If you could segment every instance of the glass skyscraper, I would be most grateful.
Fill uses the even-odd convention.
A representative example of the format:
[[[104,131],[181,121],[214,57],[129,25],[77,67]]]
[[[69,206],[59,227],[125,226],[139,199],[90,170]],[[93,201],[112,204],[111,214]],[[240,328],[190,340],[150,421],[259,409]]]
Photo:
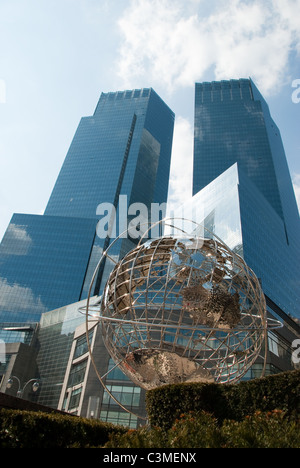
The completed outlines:
[[[233,250],[244,258],[260,280],[266,299],[268,313],[282,322],[283,328],[268,333],[268,353],[267,368],[270,373],[293,368],[292,355],[292,342],[300,337],[300,277],[299,273],[300,253],[300,225],[298,209],[285,154],[279,130],[272,118],[267,104],[251,79],[241,79],[207,83],[197,83],[195,89],[194,169],[193,174],[193,197],[174,214],[204,224],[206,228],[217,235]],[[263,366],[258,360],[252,370],[252,377]]]
[[[293,239],[299,239],[299,214],[286,158],[279,130],[272,118],[267,104],[251,79],[235,80],[196,84],[195,93],[194,163],[193,182],[193,195],[198,192],[236,162],[239,166],[282,220],[288,243]]]
[[[28,347],[38,349],[36,360],[23,367],[12,364],[18,361],[15,354],[6,353],[6,363],[0,368],[0,381],[3,374],[2,388],[13,395],[15,389],[6,389],[9,373],[14,369],[21,381],[26,381],[33,377],[39,377],[41,385],[35,397],[40,404],[57,408],[61,398],[63,410],[90,417],[92,413],[104,420],[137,425],[137,418],[131,418],[104,394],[100,384],[90,364],[85,333],[85,315],[79,312],[86,299],[92,275],[103,251],[137,213],[132,210],[137,204],[143,204],[149,214],[154,203],[162,209],[161,218],[167,201],[174,122],[174,114],[152,88],[136,90],[102,93],[93,115],[81,119],[43,215],[14,214],[0,246],[0,337],[5,343],[21,341]],[[138,412],[144,406],[140,389],[133,385],[120,371],[112,370],[106,383],[112,391],[119,393],[121,402],[125,401]],[[101,349],[97,357],[102,372],[106,373],[112,365],[101,338],[101,327],[94,327],[96,349]],[[130,249],[137,240],[131,237],[124,237],[110,249],[110,256],[116,260]],[[100,294],[111,268],[108,258],[95,283],[92,294]],[[105,229],[105,235],[99,235],[99,222]],[[111,206],[115,211],[115,217],[112,212],[107,216]],[[110,221],[114,227],[113,231],[109,230]],[[97,411],[92,409],[96,403]]]
[[[279,312],[300,319],[300,278],[298,268],[300,260],[300,225],[298,209],[279,129],[271,117],[268,106],[251,79],[242,79],[208,83],[197,83],[195,93],[194,171],[193,176],[193,193],[196,194],[208,186],[217,186],[225,204],[229,193],[218,177],[235,165],[234,182],[238,199],[238,208],[234,211],[240,222],[240,242],[244,258],[260,279],[269,305]],[[233,213],[222,221],[232,230],[230,223]],[[220,222],[215,228],[217,235],[222,226]],[[215,196],[214,190],[210,204]]]
[[[149,207],[151,203],[167,201],[170,161],[174,120],[174,114],[152,89],[130,91],[102,94],[93,116],[82,118],[80,122],[62,167],[45,211],[45,215],[87,218],[95,218],[97,206],[104,202],[117,204],[119,195],[127,195],[129,204],[136,202],[143,203]]]
[[[0,322],[17,322],[38,321],[42,313],[76,302],[86,297],[92,273],[103,251],[110,241],[108,232],[106,237],[98,237],[96,228],[100,216],[105,214],[105,208],[109,203],[118,212],[120,196],[129,206],[135,203],[143,203],[149,210],[152,203],[162,204],[167,201],[171,152],[174,122],[174,114],[153,89],[147,88],[122,92],[102,93],[93,115],[82,118],[80,122],[43,215],[28,215],[14,214],[0,246]],[[124,252],[132,246],[129,240],[125,238],[121,248]],[[101,276],[94,287],[99,292],[101,288]],[[114,253],[117,258],[121,251],[119,247]],[[105,275],[109,273],[109,264],[106,268]]]

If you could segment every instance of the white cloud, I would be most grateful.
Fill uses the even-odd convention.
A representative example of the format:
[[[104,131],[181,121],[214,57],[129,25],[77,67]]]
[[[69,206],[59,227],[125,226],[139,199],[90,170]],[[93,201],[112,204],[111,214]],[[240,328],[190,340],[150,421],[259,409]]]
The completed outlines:
[[[194,86],[194,82],[203,79],[206,73],[213,70],[215,79],[241,78],[251,76],[263,93],[268,94],[289,79],[285,74],[291,50],[300,51],[300,32],[298,20],[300,15],[300,0],[227,0],[215,0],[209,3],[199,0],[131,0],[130,5],[124,12],[118,24],[123,38],[118,64],[118,69],[126,87],[131,87],[136,80],[148,78],[154,83],[162,84],[170,92],[182,86]]]
[[[289,61],[292,53],[300,53],[300,0],[219,0],[209,2],[203,0],[131,0],[118,22],[122,40],[117,63],[118,73],[122,80],[122,86],[127,88],[142,87],[149,85],[171,94],[182,88],[191,87],[198,81],[251,77],[265,96],[275,93],[284,85],[290,84],[292,79],[289,75]],[[169,207],[184,201],[192,194],[192,172],[193,134],[192,127],[188,121],[178,117],[175,126],[169,196]],[[298,178],[294,181],[296,195],[299,203],[300,182]]]
[[[168,203],[168,213],[177,206],[179,206],[186,201],[192,196],[192,179],[193,157],[193,129],[191,123],[187,120],[181,117],[179,117],[175,122],[172,156],[171,160],[170,179]]]

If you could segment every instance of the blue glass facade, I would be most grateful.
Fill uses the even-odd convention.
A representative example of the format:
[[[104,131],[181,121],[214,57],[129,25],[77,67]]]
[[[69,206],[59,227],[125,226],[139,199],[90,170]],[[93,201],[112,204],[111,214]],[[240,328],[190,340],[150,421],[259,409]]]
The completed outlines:
[[[163,203],[167,198],[174,117],[173,113],[152,89],[143,89],[130,91],[102,94],[93,116],[82,118],[70,147],[45,211],[45,215],[68,216],[95,218],[97,206],[102,203],[113,203],[117,206],[119,194],[127,195],[129,204],[136,202],[144,203],[147,207],[153,202]]]
[[[96,221],[73,218],[20,214],[14,214],[0,246],[0,322],[22,322],[39,321],[42,313],[79,300],[86,272],[95,234]]]
[[[300,281],[298,267],[300,258],[299,245],[287,244],[285,227],[284,222],[257,188],[245,174],[239,165],[235,163],[195,195],[173,215],[182,217],[199,223],[222,239],[233,251],[242,256],[260,280],[266,299],[267,309],[269,316],[273,316],[283,324],[283,328],[273,331],[268,331],[268,338],[267,343],[268,351],[265,371],[266,375],[294,369],[295,365],[292,359],[292,342],[300,337],[299,318],[299,301]],[[259,357],[243,378],[244,380],[260,377],[264,366],[263,360]],[[187,232],[193,231],[194,224],[186,222],[181,225],[177,219],[173,223]]]
[[[46,215],[74,216],[96,218],[98,204],[112,204],[116,211],[114,236],[121,235],[132,217],[126,215],[126,226],[119,222],[119,214],[122,210],[122,220],[125,211],[135,203],[142,203],[151,213],[151,203],[164,204],[167,200],[174,121],[174,114],[153,89],[146,89],[102,94],[93,116],[81,120],[45,211]],[[86,298],[92,274],[103,251],[108,247],[110,239],[96,235],[87,275],[83,288],[81,299]],[[100,294],[112,268],[111,263],[107,259],[105,265],[100,271],[99,278],[95,283],[93,293]],[[124,241],[111,249],[110,253],[116,260],[135,245],[128,239]]]
[[[266,200],[246,176],[239,168],[239,194],[244,258],[260,279],[265,295],[289,317],[300,319],[300,277],[299,273],[300,255],[300,237],[294,240],[291,235],[287,243],[286,226],[280,217],[270,206]]]
[[[264,292],[278,310],[292,317],[300,319],[300,280],[298,268],[300,260],[300,227],[299,214],[280,133],[270,114],[267,104],[251,80],[243,79],[217,82],[196,84],[195,99],[194,169],[193,178],[193,191],[196,199],[203,199],[208,190],[212,193],[210,199],[205,198],[208,207],[214,207],[215,212],[232,213],[219,219],[213,227],[214,232],[226,241],[227,237],[224,226],[229,226],[229,232],[238,232],[240,249],[246,261],[261,280]],[[233,206],[231,193],[227,182],[231,179],[231,187],[235,191],[238,203]],[[236,230],[237,223],[229,221],[234,218],[239,217],[240,227]],[[222,193],[223,199],[217,197],[216,193]],[[229,242],[230,248],[235,247]]]
[[[218,236],[234,251],[245,258],[247,263],[260,279],[265,295],[287,315],[293,318],[300,317],[299,312],[300,307],[299,302],[300,280],[298,268],[300,257],[300,251],[299,246],[287,244],[285,226],[282,220],[239,166],[236,162],[235,164],[218,177],[199,192],[181,208],[186,218],[202,224]]]
[[[254,184],[286,224],[287,229],[299,229],[299,216],[283,146],[278,128],[271,117],[267,104],[251,80],[243,79],[208,83],[197,83],[195,90],[195,122],[194,155],[193,194],[198,192],[237,161],[244,172]]]
[[[149,210],[152,203],[165,203],[167,199],[174,120],[174,114],[152,88],[112,93],[102,93],[93,116],[82,118],[69,149],[44,214],[40,216],[14,214],[0,247],[0,321],[7,323],[38,321],[43,313],[86,298],[92,274],[104,248],[108,246],[111,239],[98,236],[97,224],[99,220],[98,204],[111,204],[119,212],[119,197],[126,197],[126,207],[136,202],[144,204]],[[110,266],[108,261],[95,284],[95,291],[99,291],[109,272]],[[132,243],[124,238],[123,246],[112,253],[116,258],[132,247]],[[127,210],[124,217],[127,223]]]

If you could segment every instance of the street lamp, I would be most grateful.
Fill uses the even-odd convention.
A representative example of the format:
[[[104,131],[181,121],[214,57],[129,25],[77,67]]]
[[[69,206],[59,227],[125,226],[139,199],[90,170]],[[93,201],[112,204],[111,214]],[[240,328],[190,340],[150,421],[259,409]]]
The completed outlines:
[[[40,385],[39,383],[39,379],[34,378],[27,381],[23,387],[22,389],[21,387],[21,383],[19,378],[15,376],[11,375],[7,383],[7,388],[11,388],[13,384],[14,379],[17,380],[18,384],[18,386],[17,397],[22,398],[26,387],[31,383],[32,383],[32,388],[33,392],[36,392],[38,389]]]

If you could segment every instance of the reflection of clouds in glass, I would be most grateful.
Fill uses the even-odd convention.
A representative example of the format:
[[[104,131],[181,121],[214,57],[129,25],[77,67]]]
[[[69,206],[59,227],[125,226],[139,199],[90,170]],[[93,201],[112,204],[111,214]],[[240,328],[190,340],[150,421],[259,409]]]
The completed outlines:
[[[39,314],[44,312],[48,309],[43,305],[41,298],[35,296],[30,288],[22,286],[18,284],[9,284],[6,279],[0,278],[0,310],[3,310],[13,312],[17,309],[21,312],[22,311],[28,311],[32,314]]]
[[[17,225],[12,222],[8,227],[2,242],[0,246],[0,253],[7,255],[27,255],[28,252],[32,243],[32,240],[26,230],[26,226]]]
[[[238,189],[238,173],[237,164],[234,164],[212,182],[190,199],[190,200],[174,211],[173,215],[177,218],[182,218],[193,221],[202,225],[209,231],[218,236],[229,248],[234,249],[238,252],[242,252],[241,248],[242,244],[242,235],[240,217],[240,209]],[[188,222],[183,222],[187,232],[192,232],[195,227],[191,222],[189,227]],[[179,226],[179,221],[175,218],[175,225]],[[199,232],[195,233],[201,237],[204,233]]]
[[[192,181],[193,159],[193,130],[190,122],[186,119],[180,117],[176,119],[175,123],[170,172],[170,178],[168,202],[168,216],[170,216],[170,212],[175,209],[180,207],[185,201],[189,200],[192,195]]]
[[[218,226],[218,230],[221,232],[222,236],[222,241],[232,249],[235,249],[238,245],[242,243],[241,232],[241,231],[240,227],[232,226],[231,226],[225,222],[223,223],[221,222]]]

